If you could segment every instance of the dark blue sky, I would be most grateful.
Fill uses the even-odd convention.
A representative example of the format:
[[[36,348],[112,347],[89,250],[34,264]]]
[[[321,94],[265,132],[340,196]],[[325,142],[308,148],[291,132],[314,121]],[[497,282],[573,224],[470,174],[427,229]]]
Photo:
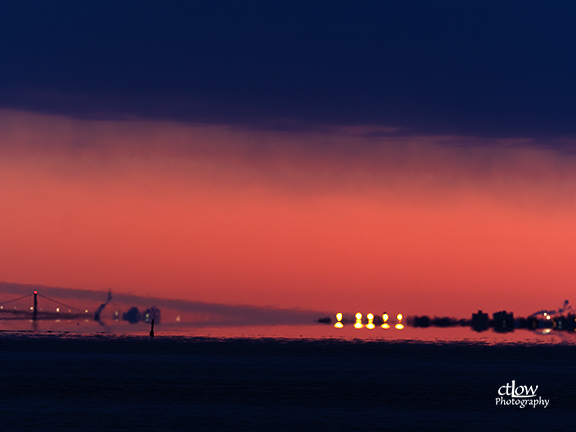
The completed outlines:
[[[545,138],[576,134],[576,2],[496,1],[211,1],[82,1],[4,1],[0,6],[0,107],[93,118],[156,118],[198,123],[229,123],[260,127],[316,127],[326,125],[369,125],[398,127],[406,134],[456,134],[497,137],[512,136]]]

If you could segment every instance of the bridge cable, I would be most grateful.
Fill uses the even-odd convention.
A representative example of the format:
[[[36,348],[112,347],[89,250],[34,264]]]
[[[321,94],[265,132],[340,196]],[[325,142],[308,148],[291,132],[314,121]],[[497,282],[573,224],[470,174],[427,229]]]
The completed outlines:
[[[38,294],[38,296],[46,299],[53,302],[74,310],[79,311],[83,313],[85,313],[85,310],[80,309],[66,304],[52,299],[47,297],[40,294]]]
[[[28,297],[32,296],[34,294],[29,294],[18,298],[1,303],[0,304],[0,305],[4,306],[3,305],[21,300]]]

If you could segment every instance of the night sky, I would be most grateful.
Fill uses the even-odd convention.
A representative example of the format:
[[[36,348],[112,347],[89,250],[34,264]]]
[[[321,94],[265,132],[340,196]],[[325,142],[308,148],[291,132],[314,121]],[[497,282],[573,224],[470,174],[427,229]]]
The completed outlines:
[[[84,1],[3,1],[0,10],[0,281],[118,292],[219,303],[350,312],[371,308],[415,314],[466,316],[479,308],[491,311],[506,309],[521,315],[558,306],[574,292],[576,240],[576,103],[576,2],[497,1],[235,1]]]

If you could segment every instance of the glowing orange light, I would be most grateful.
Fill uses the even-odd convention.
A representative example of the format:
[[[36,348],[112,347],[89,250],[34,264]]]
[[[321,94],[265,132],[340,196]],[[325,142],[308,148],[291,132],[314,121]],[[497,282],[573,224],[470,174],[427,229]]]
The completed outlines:
[[[382,316],[384,323],[380,326],[385,329],[389,329],[390,327],[390,326],[387,322],[389,318],[388,314],[386,313],[385,312]]]
[[[362,315],[359,311],[355,316],[356,320],[356,322],[354,325],[355,328],[358,329],[362,328],[363,326],[362,321],[361,323]]]
[[[342,313],[337,313],[336,316],[337,321],[334,326],[334,327],[338,328],[342,328],[343,327],[342,320]]]
[[[366,326],[368,329],[374,329],[375,327],[374,322],[373,324],[374,315],[371,313],[370,312],[367,316],[369,322],[368,323]]]
[[[398,314],[397,317],[398,322],[395,326],[396,329],[400,330],[404,328],[404,324],[403,326],[402,321],[403,317],[402,314]]]

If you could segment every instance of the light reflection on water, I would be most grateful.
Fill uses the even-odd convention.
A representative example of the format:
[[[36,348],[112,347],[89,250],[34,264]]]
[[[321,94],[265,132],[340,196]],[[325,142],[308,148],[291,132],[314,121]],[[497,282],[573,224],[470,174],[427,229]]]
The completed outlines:
[[[400,329],[394,327],[384,328],[377,326],[372,330],[365,327],[357,329],[352,325],[346,325],[342,328],[336,328],[331,324],[256,326],[228,326],[196,327],[192,324],[180,323],[168,323],[155,325],[155,337],[174,336],[208,337],[213,338],[267,338],[290,339],[339,339],[353,341],[461,342],[489,344],[510,343],[539,344],[576,343],[576,332],[560,331],[532,331],[520,329],[507,333],[499,333],[492,331],[476,332],[467,327],[430,328],[417,328],[406,326]],[[34,332],[40,335],[46,333],[62,333],[86,335],[92,334],[131,335],[147,336],[150,329],[148,324],[142,323],[134,325],[126,323],[115,323],[103,327],[92,321],[70,321],[66,322],[46,321],[39,321],[35,324],[30,321],[0,321],[0,332]]]

